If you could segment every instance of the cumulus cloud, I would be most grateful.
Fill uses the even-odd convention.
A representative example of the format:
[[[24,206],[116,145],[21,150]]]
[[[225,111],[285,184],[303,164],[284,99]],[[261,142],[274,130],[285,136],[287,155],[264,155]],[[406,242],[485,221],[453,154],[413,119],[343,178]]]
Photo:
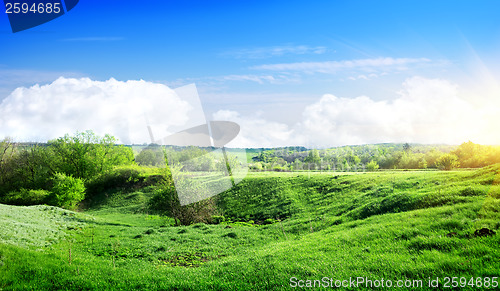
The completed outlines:
[[[239,137],[234,146],[300,145],[326,147],[341,145],[392,142],[445,143],[456,144],[469,140],[486,143],[499,143],[491,133],[492,125],[498,124],[499,109],[494,110],[488,107],[472,107],[469,103],[458,97],[458,87],[445,80],[414,77],[404,81],[398,99],[377,101],[365,96],[354,98],[343,98],[328,94],[322,96],[320,100],[306,107],[303,112],[301,120],[291,127],[275,122],[269,122],[260,118],[243,117],[234,112],[220,112],[215,116],[238,122],[243,127]]]
[[[390,100],[376,100],[367,96],[344,98],[329,94],[324,95],[317,101],[305,107],[299,120],[293,125],[267,120],[260,115],[244,116],[235,111],[219,110],[213,116],[213,120],[225,120],[237,122],[241,128],[240,134],[227,146],[234,147],[270,147],[296,145],[327,147],[340,145],[391,142],[442,143],[456,144],[469,140],[482,143],[500,143],[495,127],[500,121],[500,108],[490,103],[473,105],[459,97],[460,87],[445,80],[414,77],[403,82],[398,98]],[[149,123],[157,140],[179,131],[205,123],[203,111],[194,85],[173,90],[164,85],[143,81],[119,81],[112,79],[105,81],[94,81],[89,79],[60,78],[50,84],[18,88],[0,103],[0,138],[8,136],[20,141],[43,141],[59,137],[65,134],[90,129],[101,135],[107,133],[114,135],[123,143],[146,143],[151,142],[147,127]]]
[[[29,88],[19,87],[0,103],[0,136],[9,136],[21,141],[44,141],[77,131],[92,130],[101,135],[107,133],[114,135],[123,143],[136,143],[151,142],[146,125],[152,125],[159,137],[172,133],[171,128],[180,127],[187,122],[188,117],[194,109],[192,105],[179,97],[175,91],[164,85],[143,81],[128,81],[124,82],[113,79],[105,81],[94,81],[87,78],[77,79],[61,77],[49,85],[36,85]]]
[[[385,142],[400,142],[404,141],[426,143],[458,143],[466,140],[475,134],[478,119],[480,119],[479,113],[471,109],[469,104],[457,96],[457,86],[443,80],[432,80],[415,77],[405,81],[399,98],[391,101],[376,101],[365,96],[354,98],[341,98],[331,95],[325,95],[317,102],[307,107],[303,114],[303,121],[298,125],[299,131],[313,140],[320,146]]]
[[[231,147],[272,147],[289,145],[293,141],[292,136],[293,130],[288,127],[288,125],[276,122],[267,121],[259,116],[243,117],[238,112],[229,110],[220,110],[213,114],[213,120],[224,120],[236,122],[240,125],[240,134],[226,146]]]

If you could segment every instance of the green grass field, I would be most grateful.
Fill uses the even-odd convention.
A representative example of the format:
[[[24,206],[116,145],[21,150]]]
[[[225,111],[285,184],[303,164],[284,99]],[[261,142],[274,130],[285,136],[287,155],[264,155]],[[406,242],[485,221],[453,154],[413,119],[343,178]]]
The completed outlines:
[[[45,206],[19,207],[0,205],[0,290],[276,290],[301,289],[298,284],[324,284],[351,279],[391,280],[395,288],[398,281],[412,285],[411,290],[446,290],[446,277],[459,277],[447,284],[461,286],[461,290],[477,290],[479,285],[493,290],[500,274],[500,237],[497,233],[500,227],[500,165],[469,171],[410,171],[359,173],[273,172],[251,173],[236,187],[218,196],[218,205],[227,222],[214,225],[199,224],[173,227],[173,219],[148,214],[146,206],[154,187],[149,186],[131,191],[108,191],[78,213]],[[357,286],[350,285],[342,290],[374,289],[362,284]],[[437,288],[429,287],[429,280],[440,280]],[[476,230],[489,229],[480,233]]]

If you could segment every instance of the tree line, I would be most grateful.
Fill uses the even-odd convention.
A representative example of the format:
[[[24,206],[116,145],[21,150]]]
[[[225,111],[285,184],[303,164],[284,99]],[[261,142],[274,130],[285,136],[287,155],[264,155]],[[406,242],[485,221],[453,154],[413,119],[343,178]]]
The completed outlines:
[[[72,208],[84,198],[85,184],[101,174],[110,170],[119,165],[130,165],[134,163],[134,155],[131,148],[116,144],[116,139],[109,135],[101,137],[90,131],[85,131],[51,140],[44,144],[34,143],[17,143],[7,138],[0,142],[0,202],[4,203],[21,205],[40,204],[44,203],[68,208]]]
[[[263,150],[254,157],[249,169],[256,171],[293,171],[310,170],[333,171],[371,171],[379,169],[433,169],[450,170],[456,168],[477,168],[493,164],[500,163],[500,146],[494,146],[480,145],[469,141],[457,146],[442,145],[394,144],[387,144],[347,146],[325,149],[306,149],[302,147],[288,147]]]

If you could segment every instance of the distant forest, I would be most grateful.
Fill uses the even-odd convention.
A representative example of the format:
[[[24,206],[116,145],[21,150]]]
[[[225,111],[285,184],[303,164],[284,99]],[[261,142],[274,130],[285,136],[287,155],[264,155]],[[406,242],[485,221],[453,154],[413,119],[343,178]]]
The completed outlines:
[[[492,146],[480,145],[469,141],[457,146],[441,145],[399,144],[382,144],[347,146],[324,149],[309,149],[302,147],[289,147],[270,149],[264,149],[259,152],[255,152],[249,169],[256,171],[270,170],[275,171],[294,171],[309,170],[332,171],[371,171],[379,169],[431,169],[450,170],[456,168],[477,168],[493,164],[500,163],[500,146]]]

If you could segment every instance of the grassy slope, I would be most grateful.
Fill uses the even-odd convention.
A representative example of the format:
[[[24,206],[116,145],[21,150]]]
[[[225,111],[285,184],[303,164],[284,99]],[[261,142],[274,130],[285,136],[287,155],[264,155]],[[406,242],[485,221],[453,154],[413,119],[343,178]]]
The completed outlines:
[[[422,279],[426,285],[428,277],[461,276],[500,276],[500,236],[474,237],[474,230],[485,227],[498,231],[500,227],[500,188],[499,165],[475,171],[445,172],[382,172],[350,175],[294,173],[253,173],[235,188],[220,195],[219,204],[227,216],[261,221],[270,218],[281,218],[282,222],[268,225],[254,226],[233,223],[231,229],[223,225],[195,225],[187,227],[170,227],[170,220],[138,212],[151,193],[148,188],[131,193],[107,192],[100,205],[95,205],[86,213],[97,218],[93,223],[88,222],[81,233],[75,233],[72,240],[67,239],[38,251],[8,244],[0,244],[0,289],[93,289],[98,290],[113,289],[242,290],[282,289],[288,285],[290,277],[305,279],[320,279],[325,276],[337,279],[362,276],[372,279]]]
[[[88,221],[92,221],[92,218],[85,215],[51,206],[44,206],[44,205],[25,207],[20,207],[4,205],[0,204],[0,243],[11,244],[26,248],[37,248],[46,247],[65,239],[71,235],[71,231],[81,231]]]

